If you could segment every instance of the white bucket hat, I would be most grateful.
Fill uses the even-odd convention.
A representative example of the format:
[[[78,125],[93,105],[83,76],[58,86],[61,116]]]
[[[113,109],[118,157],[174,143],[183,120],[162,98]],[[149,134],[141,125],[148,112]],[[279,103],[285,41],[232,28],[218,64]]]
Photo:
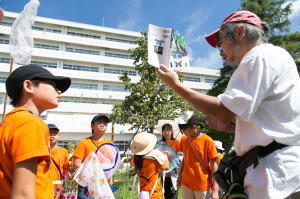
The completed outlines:
[[[130,146],[130,150],[131,150],[133,154],[138,155],[144,155],[149,153],[155,146],[157,142],[157,139],[155,135],[151,133],[138,133],[138,134],[134,136],[133,140],[131,142]]]
[[[222,147],[222,142],[217,140],[215,142],[214,140],[215,147],[218,149],[224,151],[222,150],[226,150]]]

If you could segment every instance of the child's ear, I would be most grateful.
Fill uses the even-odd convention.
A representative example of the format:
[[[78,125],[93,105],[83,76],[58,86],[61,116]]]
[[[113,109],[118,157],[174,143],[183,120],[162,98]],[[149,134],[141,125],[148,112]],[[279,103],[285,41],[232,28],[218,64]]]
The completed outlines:
[[[30,94],[34,92],[34,89],[33,89],[35,85],[29,80],[25,80],[23,83],[23,91],[25,91],[25,93],[29,93]]]

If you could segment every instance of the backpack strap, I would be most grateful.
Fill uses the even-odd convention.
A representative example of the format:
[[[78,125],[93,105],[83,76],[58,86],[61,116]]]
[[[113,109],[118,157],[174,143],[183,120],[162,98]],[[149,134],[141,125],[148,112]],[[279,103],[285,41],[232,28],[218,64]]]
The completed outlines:
[[[89,140],[90,138],[91,142],[95,145],[96,149],[97,150],[99,146],[96,145],[96,144],[90,136]]]
[[[264,158],[265,157],[276,150],[280,149],[284,147],[289,146],[284,144],[279,143],[274,140],[273,142],[266,146],[257,146],[253,148],[247,152],[243,155],[241,157],[243,160],[243,164],[245,164],[240,166],[247,168],[253,164],[255,169],[258,164],[260,158]]]
[[[190,138],[188,136],[188,140],[191,147],[193,153],[196,158],[201,165],[208,174],[210,174],[210,170],[206,167],[204,163],[201,159],[200,157],[195,150]]]

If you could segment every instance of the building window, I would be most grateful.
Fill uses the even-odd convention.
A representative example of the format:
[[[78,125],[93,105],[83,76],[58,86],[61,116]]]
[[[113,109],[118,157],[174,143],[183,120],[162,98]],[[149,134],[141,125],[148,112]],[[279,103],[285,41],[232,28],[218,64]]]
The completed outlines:
[[[59,50],[59,46],[50,45],[46,44],[35,43],[34,46],[36,48],[46,49],[53,50]]]
[[[117,74],[121,74],[125,72],[129,73],[127,74],[133,76],[134,76],[138,75],[136,73],[136,71],[130,70],[113,69],[109,68],[104,68],[104,73]]]
[[[122,100],[108,99],[89,98],[77,97],[66,97],[62,96],[60,102],[74,103],[78,103],[93,104],[106,104],[110,105],[117,104],[122,102]]]
[[[7,26],[12,26],[12,23],[8,22],[6,22],[0,21],[0,25]]]
[[[50,68],[57,68],[57,63],[51,62],[36,61],[31,61],[32,64],[35,64],[43,67]]]
[[[67,35],[69,35],[81,37],[90,38],[97,39],[101,39],[101,36],[97,35],[82,33],[74,32],[70,31],[67,31]]]
[[[98,86],[97,84],[81,83],[71,83],[71,84],[70,88],[83,89],[94,90],[98,90]]]
[[[66,48],[66,51],[69,52],[79,53],[83,54],[87,54],[100,55],[100,51],[90,50],[84,49],[70,48]]]
[[[0,96],[0,104],[4,104],[4,96]]]
[[[122,39],[110,37],[106,37],[106,40],[115,42],[126,43],[131,44],[135,44],[135,41]]]
[[[6,58],[0,57],[0,63],[10,63],[10,58]]]
[[[123,85],[103,85],[103,90],[110,91],[118,91],[125,92],[125,89]]]
[[[98,67],[86,66],[78,65],[64,64],[63,67],[63,69],[74,70],[82,71],[95,72],[99,72],[99,68]]]
[[[42,31],[56,33],[61,34],[62,31],[57,29],[43,27],[37,26],[33,26],[32,28],[33,30]]]
[[[208,83],[213,84],[215,80],[216,79],[205,78],[205,83]]]
[[[201,82],[201,78],[193,77],[183,77],[183,81],[187,81],[196,82]]]
[[[119,150],[120,151],[125,151],[126,148],[129,142],[124,140],[125,141],[115,141],[114,144]]]
[[[60,101],[60,102],[64,102],[77,103],[84,103],[93,104],[97,104],[97,99],[93,98],[86,98],[70,97],[62,97]]]
[[[133,59],[133,57],[129,55],[115,53],[105,52],[105,56],[118,58],[129,59]]]
[[[0,44],[9,44],[9,40],[5,39],[0,39]]]
[[[0,83],[5,83],[7,78],[7,77],[0,76]]]
[[[64,147],[64,148],[68,149],[70,145],[76,146],[78,142],[79,141],[73,140],[58,140],[58,146]]]

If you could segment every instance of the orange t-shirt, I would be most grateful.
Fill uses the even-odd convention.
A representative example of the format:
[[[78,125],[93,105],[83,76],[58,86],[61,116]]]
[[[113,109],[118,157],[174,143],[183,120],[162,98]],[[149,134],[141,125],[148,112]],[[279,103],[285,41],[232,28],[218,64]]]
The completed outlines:
[[[107,143],[113,143],[112,141],[106,138],[104,138],[98,141],[95,140],[94,139],[92,143],[92,137],[91,137],[83,139],[79,142],[74,151],[73,156],[78,158],[82,160],[84,160],[88,154],[89,154],[94,151],[96,151],[97,147],[96,148],[95,143],[98,147],[102,144]]]
[[[166,164],[160,165],[156,160],[150,159],[143,159],[143,164],[142,168],[139,172],[140,191],[146,191],[150,194],[157,179],[158,179],[158,181],[153,193],[151,197],[149,198],[154,199],[162,199],[161,185],[160,184],[159,174],[158,170],[163,170],[167,169],[167,165]]]
[[[177,152],[180,147],[180,140],[168,140],[170,141],[165,141],[165,145],[166,144],[170,146]],[[170,171],[169,173],[166,173],[166,177],[171,177]]]
[[[208,173],[195,156],[195,155],[191,147],[187,136],[183,136],[181,140],[180,146],[177,150],[184,153],[184,167],[182,177],[182,183],[186,186],[195,191],[206,191],[210,189],[209,179],[208,178],[209,174]],[[214,142],[210,137],[204,134],[202,134],[196,138],[191,138],[191,141],[196,153],[198,154],[202,161],[206,166],[206,168],[210,168],[210,160],[217,158],[218,155],[215,147]]]
[[[55,146],[51,151],[51,156],[52,162],[51,160],[50,170],[51,176],[54,186],[54,198],[57,199],[59,198],[59,194],[61,193],[62,184],[58,184],[54,181],[62,180],[60,174],[61,171],[62,175],[67,168],[68,170],[69,164],[68,157],[68,153],[67,149],[64,148],[59,146]],[[57,165],[59,167],[59,171],[57,167]],[[55,161],[56,165],[54,163]]]
[[[13,174],[16,164],[35,157],[39,157],[39,161],[37,169],[36,180],[36,198],[38,199],[53,198],[53,185],[51,180],[49,166],[50,168],[50,152],[48,142],[49,144],[49,131],[47,125],[39,118],[28,111],[27,109],[19,107],[15,109],[6,115],[0,126],[0,185],[1,189],[0,194],[0,198],[8,198],[10,197],[13,180]]]
[[[166,144],[170,146],[177,152],[180,147],[180,140],[168,140],[170,141],[165,141],[165,145]]]
[[[55,165],[52,161],[50,168],[50,169],[52,180],[60,180],[60,174],[57,168],[57,165],[59,168],[61,173],[63,173],[67,168],[68,170],[68,162],[69,164],[68,155],[68,150],[62,147],[58,146],[57,146],[51,150],[51,156],[52,160],[57,164]]]

